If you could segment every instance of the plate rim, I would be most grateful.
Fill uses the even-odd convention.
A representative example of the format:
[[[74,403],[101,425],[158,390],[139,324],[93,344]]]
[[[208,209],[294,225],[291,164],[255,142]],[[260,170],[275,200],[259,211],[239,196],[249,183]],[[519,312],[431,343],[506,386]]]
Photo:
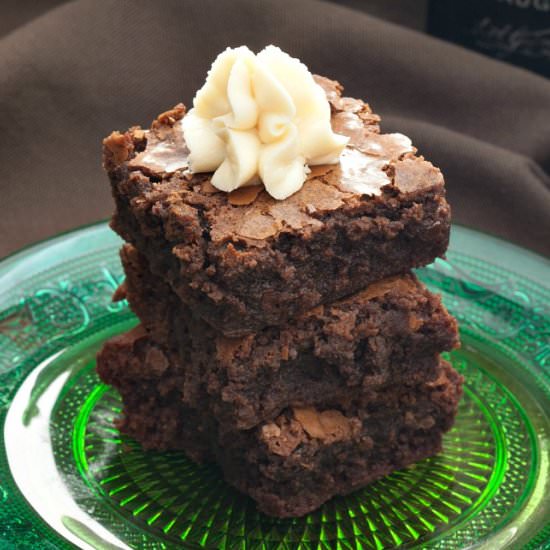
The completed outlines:
[[[550,290],[550,261],[543,256],[509,242],[476,230],[455,223],[452,227],[452,233],[450,251],[466,255],[470,257],[506,270],[511,274],[530,281],[545,289]],[[101,220],[72,229],[29,245],[0,260],[0,282],[10,279],[14,269],[19,269],[23,266],[36,262],[35,254],[40,251],[44,251],[57,246],[63,247],[67,240],[91,232],[97,231],[101,235],[103,231],[108,238],[105,243],[105,248],[113,248],[117,242],[123,243],[116,234],[108,227],[107,220]],[[35,265],[24,280],[29,280],[35,275],[56,267],[64,262],[57,257],[52,264],[42,270]],[[522,259],[512,264],[497,257],[498,251],[505,251],[509,257]],[[0,283],[0,298],[14,286],[3,287]],[[473,253],[467,245],[477,240],[479,245]],[[71,256],[73,260],[81,255],[86,255],[84,250],[83,253]],[[489,259],[485,247],[489,248],[492,255]],[[535,535],[535,539],[545,531],[544,527],[540,532]],[[534,266],[534,273],[528,270]],[[95,251],[104,247],[94,247]]]

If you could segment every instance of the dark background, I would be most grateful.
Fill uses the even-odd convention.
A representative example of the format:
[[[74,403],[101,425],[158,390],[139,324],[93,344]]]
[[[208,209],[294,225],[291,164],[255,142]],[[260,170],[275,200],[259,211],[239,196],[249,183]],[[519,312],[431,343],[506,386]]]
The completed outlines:
[[[550,78],[550,0],[432,0],[429,6],[427,30],[436,36],[448,39],[501,60],[519,65]]]
[[[465,45],[469,29],[450,26],[447,10],[437,14],[422,0],[346,0],[339,2],[317,0],[147,1],[85,0],[28,2],[1,0],[0,11],[0,257],[30,243],[83,224],[109,217],[112,207],[108,184],[100,165],[100,142],[111,131],[137,124],[148,125],[155,115],[180,101],[189,104],[216,54],[228,46],[246,44],[255,51],[272,42],[305,62],[311,70],[340,80],[347,94],[367,99],[382,118],[383,131],[399,131],[410,135],[421,153],[443,169],[455,221],[513,241],[550,257],[550,81],[536,74],[426,35],[426,30]],[[466,10],[469,1],[454,2]],[[440,7],[450,0],[438,0]]]

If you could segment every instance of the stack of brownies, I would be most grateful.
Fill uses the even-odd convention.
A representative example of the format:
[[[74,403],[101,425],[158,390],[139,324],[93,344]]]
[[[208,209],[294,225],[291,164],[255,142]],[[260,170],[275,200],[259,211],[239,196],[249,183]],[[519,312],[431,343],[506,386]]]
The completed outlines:
[[[431,294],[409,270],[427,264],[446,252],[451,218],[440,170],[417,155],[405,135],[380,133],[377,116],[360,100],[342,97],[339,83],[315,76],[330,101],[333,130],[351,138],[338,164],[314,167],[301,190],[281,202],[270,197],[261,186],[244,187],[227,195],[211,185],[211,174],[192,174],[187,168],[187,150],[182,134],[183,105],[161,114],[147,131],[135,127],[124,133],[113,132],[104,142],[104,161],[116,203],[112,226],[127,242],[120,251],[126,277],[115,298],[126,298],[142,324],[105,344],[98,357],[98,375],[120,392],[125,407],[119,428],[148,449],[181,449],[194,460],[218,462],[227,481],[256,500],[263,512],[281,517],[307,514],[334,495],[346,494],[386,474],[441,451],[442,435],[452,426],[463,380],[439,354],[458,345],[456,324],[436,295]],[[372,194],[353,191],[365,184],[374,186]]]

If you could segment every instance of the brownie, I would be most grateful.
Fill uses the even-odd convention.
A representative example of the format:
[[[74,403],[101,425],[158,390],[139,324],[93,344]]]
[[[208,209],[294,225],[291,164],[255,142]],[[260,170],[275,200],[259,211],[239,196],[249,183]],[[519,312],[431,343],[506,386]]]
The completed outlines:
[[[217,332],[182,303],[167,283],[152,273],[145,257],[130,245],[125,245],[121,252],[126,279],[124,292],[132,308],[155,340],[175,351],[186,368],[180,390],[183,400],[191,406],[198,406],[198,396],[208,393],[210,411],[223,422],[236,428],[249,428],[272,417],[287,406],[312,405],[340,400],[350,393],[360,393],[367,388],[399,383],[404,380],[420,380],[431,376],[438,365],[438,353],[455,348],[458,342],[456,321],[447,313],[438,296],[431,293],[411,274],[393,277],[372,284],[366,289],[329,305],[319,306],[280,326],[265,328],[257,333],[241,337],[229,338]]]
[[[188,455],[200,462],[208,455],[205,437],[201,437],[201,419],[205,418],[204,410],[187,407],[183,404],[181,392],[184,370],[173,353],[169,353],[166,348],[153,344],[144,328],[139,325],[128,332],[114,337],[105,343],[97,357],[97,371],[102,381],[115,387],[121,394],[124,404],[124,416],[118,423],[121,430],[135,438],[145,449],[168,450],[178,450],[185,449]],[[185,423],[179,412],[185,408]]]
[[[196,409],[185,404],[178,394],[180,367],[176,353],[154,343],[143,328],[139,327],[130,333],[114,338],[106,344],[98,357],[98,370],[103,380],[114,385],[121,394],[124,406],[120,429],[137,440],[147,449],[181,449],[195,461],[217,461],[227,481],[256,500],[260,509],[267,514],[283,517],[304,515],[334,496],[349,493],[388,473],[441,451],[443,433],[451,427],[462,390],[462,378],[444,361],[440,362],[432,376],[422,381],[407,380],[401,384],[366,388],[361,395],[326,406],[287,407],[271,420],[247,430],[226,429],[199,405]],[[126,375],[129,370],[135,374],[130,377]]]
[[[109,176],[116,205],[112,226],[126,241],[135,245],[147,258],[153,271],[167,280],[182,302],[213,327],[230,337],[253,333],[267,326],[279,325],[319,305],[357,292],[375,281],[427,264],[447,249],[451,212],[445,198],[444,180],[439,170],[416,153],[407,137],[397,134],[380,134],[378,118],[365,102],[342,96],[342,87],[336,82],[317,76],[331,105],[333,130],[351,137],[338,164],[313,167],[302,189],[284,201],[274,200],[259,186],[238,189],[228,195],[212,187],[210,174],[190,174],[187,165],[188,152],[183,137],[182,122],[186,109],[181,105],[160,115],[147,132],[136,126],[124,133],[114,132],[104,140],[104,164]]]

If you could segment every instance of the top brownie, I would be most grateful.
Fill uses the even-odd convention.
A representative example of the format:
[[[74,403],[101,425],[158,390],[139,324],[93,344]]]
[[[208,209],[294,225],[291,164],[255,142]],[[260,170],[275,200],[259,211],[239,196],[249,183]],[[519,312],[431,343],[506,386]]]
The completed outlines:
[[[160,115],[147,132],[136,126],[124,133],[114,132],[104,140],[104,165],[109,175],[116,204],[111,227],[146,256],[153,271],[164,278],[183,301],[212,326],[227,336],[244,335],[270,325],[277,325],[318,305],[363,289],[371,282],[427,264],[444,253],[448,245],[450,210],[445,198],[444,182],[441,172],[423,157],[417,156],[408,138],[400,134],[380,134],[379,117],[361,100],[343,97],[341,84],[322,77],[314,77],[324,90],[330,103],[333,130],[350,138],[337,164],[314,167],[300,190],[281,202],[272,198],[259,185],[242,188],[228,194],[217,190],[211,183],[211,174],[191,174],[187,162],[188,150],[183,138],[182,122],[186,109],[181,105]]]

